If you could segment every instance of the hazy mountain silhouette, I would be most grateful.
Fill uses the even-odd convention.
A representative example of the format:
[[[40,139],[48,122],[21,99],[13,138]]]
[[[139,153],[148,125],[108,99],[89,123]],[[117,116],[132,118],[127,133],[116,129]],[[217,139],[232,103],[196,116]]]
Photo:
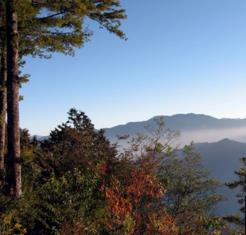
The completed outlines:
[[[181,135],[178,139],[176,143],[184,144],[188,144],[192,141],[196,142],[195,146],[202,157],[204,165],[211,173],[213,177],[217,178],[223,184],[234,180],[235,178],[234,171],[240,168],[240,159],[242,156],[246,156],[246,119],[218,119],[210,116],[197,114],[180,114],[172,116],[160,116],[152,118],[146,121],[138,122],[131,122],[124,125],[121,125],[105,129],[105,134],[108,139],[113,142],[117,140],[117,136],[128,135],[135,135],[136,133],[149,134],[145,127],[149,130],[156,130],[156,119],[163,118],[167,128],[180,131]],[[220,203],[217,209],[217,212],[223,215],[238,211],[239,206],[235,197],[236,191],[231,190],[224,186],[219,189],[220,193],[228,198],[228,200]],[[35,136],[39,139],[48,138],[41,136]]]
[[[234,141],[227,139],[225,139],[215,143],[201,143],[195,144],[196,148],[201,155],[203,160],[204,166],[209,170],[213,177],[217,178],[219,180],[223,183],[232,181],[236,179],[234,171],[238,170],[241,166],[240,159],[241,157],[246,156],[246,143],[242,143]],[[240,207],[237,202],[235,195],[238,190],[233,190],[229,189],[225,186],[223,186],[218,190],[222,195],[227,197],[228,200],[221,203],[219,205],[217,212],[222,215],[229,214],[233,212],[237,212]]]
[[[181,134],[176,143],[181,145],[188,144],[192,141],[196,142],[195,146],[202,157],[204,165],[211,173],[213,177],[217,178],[223,184],[234,180],[235,178],[234,171],[240,168],[240,159],[242,156],[246,156],[246,119],[218,119],[210,116],[197,114],[179,114],[172,116],[160,116],[152,118],[146,121],[138,122],[132,122],[114,127],[105,129],[105,135],[113,142],[117,140],[117,136],[128,135],[132,136],[138,133],[148,134],[148,130],[153,130],[157,128],[155,119],[163,118],[167,128],[174,130],[180,131]],[[221,186],[219,192],[229,200],[220,203],[217,209],[217,213],[224,215],[238,211],[239,206],[235,197],[236,191],[230,190],[225,186]]]
[[[105,128],[105,135],[112,141],[116,140],[117,136],[126,134],[133,135],[137,133],[147,134],[146,127],[151,130],[153,130],[156,128],[156,124],[155,120],[159,118],[163,118],[165,122],[167,128],[174,130],[180,131],[181,134],[179,140],[178,138],[178,143],[182,144],[186,144],[192,141],[199,142],[215,142],[225,138],[236,140],[242,142],[246,142],[246,119],[219,119],[209,116],[201,114],[179,114],[171,116],[158,116],[150,119],[146,121],[138,122],[132,122],[122,125],[116,126],[112,128]]]

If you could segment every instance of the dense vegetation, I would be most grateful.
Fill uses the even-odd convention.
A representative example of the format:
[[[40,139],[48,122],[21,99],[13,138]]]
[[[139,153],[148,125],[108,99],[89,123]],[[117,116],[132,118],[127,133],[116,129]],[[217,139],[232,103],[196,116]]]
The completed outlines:
[[[92,34],[91,29],[85,29],[84,25],[85,19],[97,22],[103,28],[121,38],[125,39],[125,35],[120,29],[121,21],[126,18],[125,11],[121,7],[119,0],[92,0],[88,1],[80,0],[65,1],[33,0],[0,0],[0,55],[1,59],[0,70],[0,83],[1,87],[0,94],[0,171],[6,173],[7,187],[8,193],[16,198],[22,196],[22,180],[21,172],[19,117],[19,102],[21,98],[19,94],[20,87],[23,81],[26,81],[27,76],[21,76],[20,69],[24,62],[25,56],[29,55],[50,58],[54,52],[57,52],[73,56],[75,48],[82,47]],[[7,151],[8,159],[5,172],[4,164],[5,132],[7,132],[7,142],[8,146]],[[6,113],[7,115],[7,129],[5,125]]]
[[[245,234],[246,218],[246,210],[245,206],[246,200],[246,157],[242,157],[244,158],[241,158],[242,167],[237,171],[235,173],[238,179],[233,182],[227,183],[226,184],[229,188],[233,189],[238,188],[240,189],[237,195],[236,196],[238,199],[238,203],[239,203],[241,207],[239,213],[235,214],[225,217],[225,220],[229,221],[229,222],[234,224],[238,226],[239,228],[238,233],[240,233]]]
[[[82,112],[71,109],[68,116],[68,121],[60,125],[52,131],[47,139],[40,141],[30,137],[27,130],[21,130],[21,151],[23,174],[23,196],[18,199],[14,199],[2,193],[0,198],[0,234],[125,234],[161,234],[166,235],[183,234],[219,234],[227,228],[222,219],[213,215],[212,210],[221,197],[213,192],[218,184],[215,180],[211,179],[200,163],[200,158],[191,145],[184,148],[184,155],[181,159],[178,152],[166,144],[162,144],[156,139],[144,139],[144,145],[141,138],[137,141],[131,140],[133,146],[129,150],[117,153],[116,148],[110,144],[104,136],[102,131],[95,130],[93,125],[87,116]],[[3,193],[5,185],[1,185]],[[166,131],[163,128],[163,136]],[[158,135],[162,133],[158,130]]]
[[[200,157],[195,151],[192,145],[184,147],[182,151],[174,149],[169,145],[175,134],[165,129],[164,123],[160,120],[158,129],[154,131],[153,138],[140,136],[129,140],[130,149],[120,150],[105,138],[103,131],[96,130],[88,117],[82,112],[72,109],[68,112],[68,121],[60,125],[52,131],[47,139],[40,141],[30,136],[27,130],[19,128],[19,90],[23,82],[27,81],[27,75],[21,76],[20,68],[24,63],[25,56],[29,55],[50,58],[54,51],[73,56],[75,48],[82,47],[91,35],[92,31],[84,29],[84,21],[88,19],[96,22],[102,27],[121,38],[126,38],[120,28],[122,20],[126,18],[125,11],[121,7],[119,0],[73,0],[69,1],[31,0],[0,0],[0,144],[0,234],[7,235],[27,234],[34,235],[106,234],[163,235],[191,235],[244,234],[242,217],[233,215],[224,219],[213,215],[213,209],[222,198],[214,192],[220,183],[210,178],[209,174],[202,166]],[[245,195],[245,168],[236,172],[240,180],[227,185],[232,188],[241,186],[242,192],[239,196],[239,203],[243,204]],[[226,220],[237,224],[240,228],[232,229],[227,226]],[[241,211],[245,213],[245,205]]]

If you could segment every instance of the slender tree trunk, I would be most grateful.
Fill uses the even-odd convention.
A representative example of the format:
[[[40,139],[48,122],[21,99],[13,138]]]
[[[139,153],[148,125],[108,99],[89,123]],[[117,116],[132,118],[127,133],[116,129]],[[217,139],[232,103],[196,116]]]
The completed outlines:
[[[4,160],[5,156],[5,152],[6,148],[5,148],[6,128],[6,118],[7,98],[7,92],[6,88],[7,74],[7,62],[5,42],[3,40],[3,44],[1,52],[0,72],[0,172],[1,176],[3,176],[5,171],[5,162]]]
[[[7,140],[8,144],[7,165],[7,179],[9,194],[17,198],[21,196],[22,192],[21,174],[20,143],[19,115],[19,76],[18,63],[19,57],[18,53],[19,45],[18,40],[18,35],[17,14],[15,8],[16,0],[6,0],[6,15],[7,49],[7,124],[8,122],[7,129],[8,138]]]

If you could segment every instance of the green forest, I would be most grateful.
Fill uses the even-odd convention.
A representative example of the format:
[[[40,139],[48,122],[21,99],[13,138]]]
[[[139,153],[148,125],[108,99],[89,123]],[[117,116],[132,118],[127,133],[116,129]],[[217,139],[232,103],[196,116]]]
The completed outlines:
[[[127,42],[127,37],[121,28],[128,13],[122,8],[120,0],[0,0],[0,150],[0,235],[7,235],[88,235],[159,235],[245,235],[245,224],[246,158],[242,156],[242,166],[235,174],[238,180],[234,182],[220,182],[212,177],[208,171],[203,167],[200,154],[196,151],[192,143],[180,149],[175,148],[170,144],[170,140],[176,138],[176,133],[165,128],[165,120],[156,120],[158,128],[152,131],[152,136],[138,136],[133,138],[119,135],[117,144],[112,144],[105,136],[103,130],[96,129],[88,116],[83,112],[74,108],[68,110],[67,119],[57,125],[47,138],[41,140],[30,135],[28,130],[20,128],[20,117],[19,104],[22,99],[20,92],[22,85],[32,79],[31,75],[22,74],[22,69],[25,65],[27,55],[50,60],[55,52],[73,56],[76,50],[90,40],[93,33],[91,29],[85,26],[86,19],[92,21],[110,33]],[[230,189],[239,188],[238,200],[241,210],[236,214],[220,217],[213,212],[217,203],[226,199],[215,191],[222,184],[226,184]],[[120,141],[129,141],[128,149],[119,150]]]

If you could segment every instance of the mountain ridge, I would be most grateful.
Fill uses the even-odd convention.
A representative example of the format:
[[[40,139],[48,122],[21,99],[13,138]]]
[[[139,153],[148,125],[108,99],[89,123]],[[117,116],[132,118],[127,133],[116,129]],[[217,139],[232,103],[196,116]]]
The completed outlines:
[[[218,207],[216,208],[216,212],[221,215],[228,215],[234,213],[238,211],[240,207],[237,201],[236,195],[238,191],[238,189],[232,190],[225,186],[224,183],[229,182],[236,180],[236,175],[233,173],[241,167],[240,157],[246,156],[246,143],[243,143],[228,139],[224,139],[217,142],[211,143],[195,143],[194,146],[195,148],[201,156],[204,167],[209,170],[210,174],[221,182],[222,186],[218,189],[218,193],[225,196],[228,200],[223,201],[219,203]]]
[[[115,125],[116,126],[101,128],[105,130],[110,129],[117,127],[124,126],[130,124],[135,124],[147,122],[152,120],[156,118],[170,118],[183,117],[188,116],[203,117],[210,118],[216,120],[228,120],[241,121],[245,121],[246,123],[246,118],[218,118],[210,115],[195,113],[177,113],[179,114],[167,115],[157,115],[147,119],[139,121],[132,121],[121,124]]]
[[[199,142],[215,142],[222,139],[227,138],[242,142],[246,142],[246,118],[239,118],[235,119],[231,118],[217,118],[203,114],[199,114],[190,113],[186,114],[177,114],[170,116],[156,116],[144,121],[133,122],[129,122],[125,124],[118,125],[111,128],[104,128],[105,134],[109,140],[114,141],[117,139],[117,136],[125,135],[127,134],[131,136],[138,133],[145,134],[149,134],[145,127],[147,126],[149,130],[153,131],[157,126],[156,120],[162,118],[167,128],[172,130],[179,131],[181,134],[180,142],[183,144],[187,144],[192,141]]]

